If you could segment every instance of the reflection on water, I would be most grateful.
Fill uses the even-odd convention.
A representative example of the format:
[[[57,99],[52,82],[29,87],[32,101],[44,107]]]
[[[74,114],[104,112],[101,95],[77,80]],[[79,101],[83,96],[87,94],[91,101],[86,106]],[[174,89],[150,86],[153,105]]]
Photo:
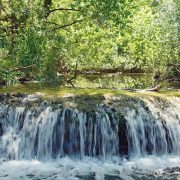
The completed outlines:
[[[57,79],[59,80],[56,79],[52,81],[34,81],[23,83],[21,84],[24,85],[31,85],[33,89],[34,88],[44,88],[44,87],[48,88],[55,87],[53,88],[59,87],[64,88],[69,87],[67,88],[72,87],[72,84],[76,87],[78,88],[97,89],[117,89],[121,90],[132,89],[145,89],[154,87],[156,83],[153,77],[153,74],[132,73],[126,74],[115,73],[113,74],[106,74],[92,75],[88,74],[84,75],[78,75],[77,78],[72,80],[72,83],[68,83],[65,81],[69,78],[62,76]],[[164,85],[163,86],[166,90],[166,88],[175,89],[180,89],[180,82],[159,82]],[[8,86],[14,87],[18,85],[19,84],[9,84]],[[0,88],[2,88],[1,85]],[[5,85],[4,88],[6,88]]]
[[[86,75],[78,76],[77,80],[75,82],[75,86],[85,88],[106,88],[117,89],[128,88],[143,89],[149,87],[151,87],[153,84],[153,75],[151,74],[129,74],[125,75],[119,74],[106,74],[104,75]]]
[[[111,74],[91,75],[82,75],[78,76],[78,77],[74,84],[76,87],[85,88],[99,88],[122,89],[126,89],[130,88],[135,89],[144,89],[152,87],[155,85],[155,81],[153,77],[155,75],[151,74],[134,74],[124,74],[116,73],[115,74]],[[177,89],[180,88],[180,86],[179,82],[163,82],[163,86],[167,88],[173,88]]]

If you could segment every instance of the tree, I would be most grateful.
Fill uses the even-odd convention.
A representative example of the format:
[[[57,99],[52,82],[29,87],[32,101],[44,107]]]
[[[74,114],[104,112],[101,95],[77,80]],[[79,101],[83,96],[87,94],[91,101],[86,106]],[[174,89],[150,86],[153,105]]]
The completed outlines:
[[[77,63],[79,70],[90,69],[103,69],[120,67],[122,70],[151,72],[153,68],[162,71],[168,62],[178,63],[179,51],[178,16],[179,1],[173,0],[164,0],[160,1],[144,0],[137,1],[129,0],[120,1],[98,0],[63,0],[59,2],[58,0],[36,0],[32,1],[26,0],[0,0],[0,22],[1,26],[0,49],[0,64],[2,69],[11,69],[15,67],[25,67],[31,65],[36,64],[36,68],[32,69],[25,69],[21,72],[15,74],[15,76],[35,76],[36,79],[53,80],[57,78],[57,73],[74,74],[74,69]]]

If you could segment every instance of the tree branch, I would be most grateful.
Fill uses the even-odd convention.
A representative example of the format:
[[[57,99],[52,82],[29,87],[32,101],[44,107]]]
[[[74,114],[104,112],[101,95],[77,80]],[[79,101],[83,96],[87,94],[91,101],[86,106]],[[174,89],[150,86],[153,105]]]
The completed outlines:
[[[77,71],[78,65],[77,61],[75,67],[74,71],[74,73],[73,77],[72,77],[66,81],[68,82],[67,83],[71,84],[74,88],[75,87],[73,83],[72,84],[72,80],[76,79],[77,77],[78,69]]]
[[[180,64],[175,64],[169,63],[166,65],[166,69],[165,69],[163,74],[161,75],[159,79],[157,79],[157,82],[162,81],[165,77],[165,76],[168,72],[170,68],[174,67],[176,70],[176,71],[180,73],[180,70],[177,68],[180,67]]]
[[[49,14],[56,11],[81,11],[77,9],[67,8],[57,8],[55,9],[49,10]]]
[[[59,26],[49,31],[54,31],[60,29],[68,27],[77,23],[81,22],[83,20],[79,20],[75,21],[71,23]]]

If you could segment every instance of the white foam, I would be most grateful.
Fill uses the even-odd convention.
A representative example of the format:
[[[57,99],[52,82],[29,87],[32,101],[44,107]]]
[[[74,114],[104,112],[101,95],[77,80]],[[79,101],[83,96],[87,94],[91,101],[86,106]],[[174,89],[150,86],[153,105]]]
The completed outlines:
[[[141,174],[152,175],[162,175],[163,169],[176,167],[180,167],[180,156],[164,156],[158,157],[152,156],[148,156],[143,158],[127,160],[120,160],[120,158],[116,157],[116,161],[107,161],[98,160],[94,158],[86,157],[82,160],[71,159],[67,157],[54,161],[45,162],[41,162],[37,160],[28,161],[22,160],[24,161],[9,161],[0,163],[0,179],[7,180],[17,180],[21,179],[26,180],[35,178],[60,179],[64,179],[75,180],[79,178],[75,175],[93,175],[94,173],[96,179],[104,179],[104,174],[114,175],[121,178],[130,180],[133,179],[133,175],[138,174],[139,178]],[[180,174],[176,173],[176,177],[180,179]]]

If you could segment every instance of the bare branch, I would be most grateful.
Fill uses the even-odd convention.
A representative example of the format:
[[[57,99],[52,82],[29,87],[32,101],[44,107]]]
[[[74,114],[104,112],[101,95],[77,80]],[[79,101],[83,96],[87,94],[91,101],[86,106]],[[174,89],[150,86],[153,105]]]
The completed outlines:
[[[49,14],[56,11],[79,11],[81,10],[70,8],[57,8],[55,9],[49,10]]]
[[[176,64],[168,63],[166,66],[166,68],[164,72],[157,81],[157,82],[162,81],[165,77],[165,76],[168,72],[170,68],[174,67],[178,73],[179,72],[180,72],[179,68],[177,67],[180,67],[180,64]]]
[[[51,30],[52,31],[53,31],[64,28],[68,27],[77,23],[81,22],[83,20],[76,20],[78,21],[74,21],[71,23],[63,25],[61,25]]]

